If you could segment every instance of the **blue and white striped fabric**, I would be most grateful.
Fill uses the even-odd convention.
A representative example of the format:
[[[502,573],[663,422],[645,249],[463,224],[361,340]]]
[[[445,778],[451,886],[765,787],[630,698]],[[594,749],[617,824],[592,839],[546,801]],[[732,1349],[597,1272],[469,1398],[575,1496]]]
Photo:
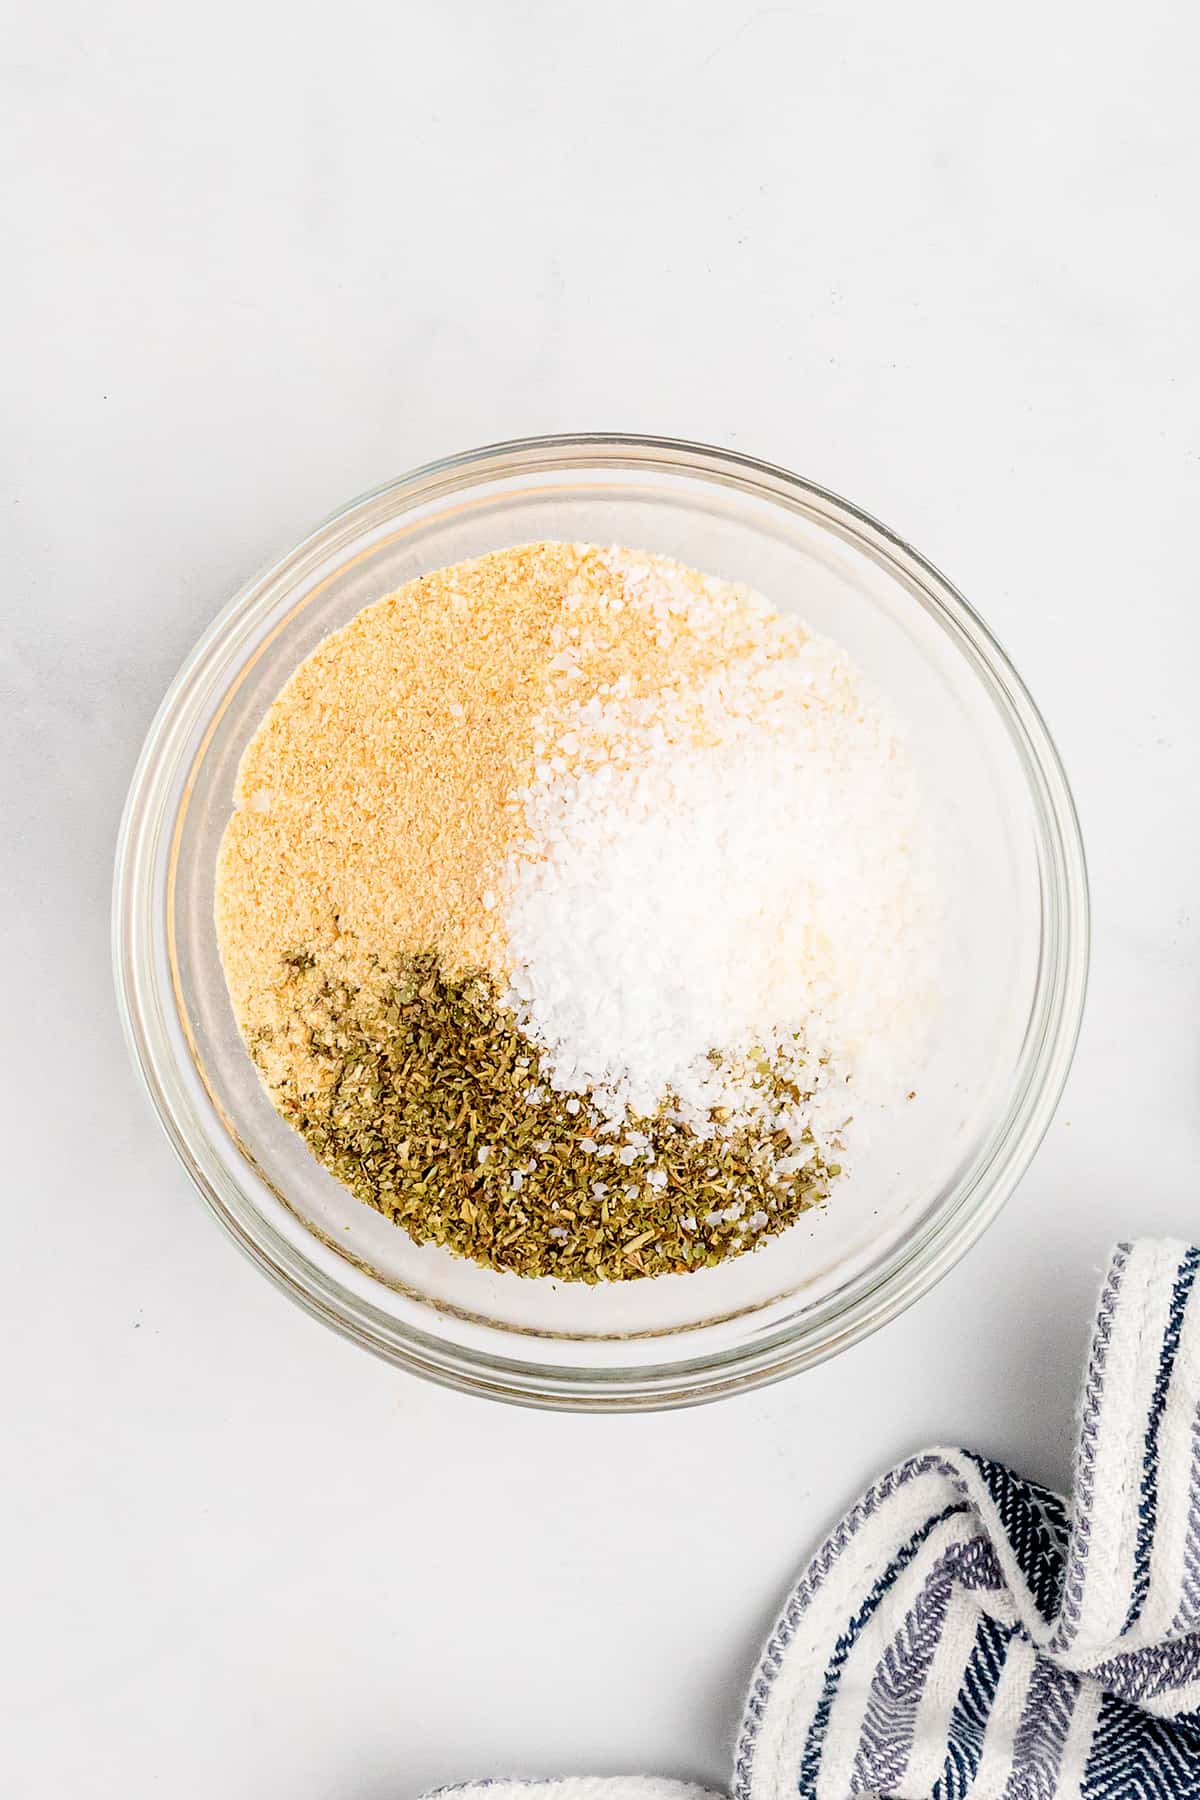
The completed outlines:
[[[1174,1243],[1147,1242],[1116,1249],[1103,1287],[1084,1388],[1072,1505],[972,1451],[936,1450],[914,1457],[876,1483],[822,1546],[792,1593],[763,1653],[739,1735],[731,1789],[739,1800],[1200,1800],[1200,1250]],[[606,1782],[604,1800],[638,1800],[638,1784]]]

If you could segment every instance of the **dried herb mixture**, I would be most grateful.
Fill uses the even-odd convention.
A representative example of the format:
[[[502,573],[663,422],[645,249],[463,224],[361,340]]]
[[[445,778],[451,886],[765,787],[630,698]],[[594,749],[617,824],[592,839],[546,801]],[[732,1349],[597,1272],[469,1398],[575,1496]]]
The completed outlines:
[[[839,1170],[814,1154],[802,1169],[778,1178],[776,1160],[788,1142],[761,1141],[749,1131],[705,1139],[671,1117],[636,1118],[619,1130],[576,1097],[554,1092],[540,1077],[537,1051],[501,1006],[489,979],[478,973],[447,977],[431,950],[363,989],[326,974],[310,952],[293,952],[285,964],[321,1083],[301,1094],[288,1082],[275,1095],[281,1111],[327,1168],[357,1196],[404,1227],[417,1242],[437,1244],[502,1270],[591,1282],[687,1272],[715,1264],[785,1226],[825,1197]],[[254,1047],[261,1062],[271,1040],[267,1034]]]

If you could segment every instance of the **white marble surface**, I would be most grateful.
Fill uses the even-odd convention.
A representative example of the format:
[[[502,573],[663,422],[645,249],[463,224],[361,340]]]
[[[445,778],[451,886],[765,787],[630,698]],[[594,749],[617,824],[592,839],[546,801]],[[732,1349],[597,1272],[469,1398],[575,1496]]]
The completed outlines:
[[[1097,1267],[1117,1234],[1200,1231],[1200,832],[1196,525],[1200,499],[1195,11],[1158,0],[1117,12],[1079,6],[757,6],[746,0],[210,4],[63,1],[10,18],[0,96],[10,195],[3,281],[2,525],[5,1213],[2,1786],[26,1797],[408,1800],[430,1784],[482,1772],[644,1768],[722,1781],[750,1659],[790,1574],[826,1523],[880,1467],[931,1438],[972,1442],[1058,1484],[1068,1475],[1072,1403]],[[119,1042],[108,972],[108,892],[113,833],[140,738],[175,664],[237,583],[346,496],[442,451],[528,431],[607,426],[698,436],[788,463],[856,499],[922,546],[984,611],[1045,707],[1075,783],[1092,863],[1096,931],[1091,1005],[1066,1102],[1034,1168],[1000,1222],[939,1290],[888,1331],[817,1372],[759,1395],[683,1415],[598,1420],[513,1412],[424,1387],[335,1339],[282,1300],[215,1230],[157,1132]]]

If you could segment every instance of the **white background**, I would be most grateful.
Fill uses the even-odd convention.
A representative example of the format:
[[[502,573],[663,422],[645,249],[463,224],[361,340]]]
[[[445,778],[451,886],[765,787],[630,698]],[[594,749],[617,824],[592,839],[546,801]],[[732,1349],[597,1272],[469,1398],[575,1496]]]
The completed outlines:
[[[4,1226],[0,1787],[21,1797],[399,1800],[468,1774],[645,1768],[723,1782],[751,1660],[791,1574],[838,1512],[885,1465],[928,1441],[970,1442],[1060,1486],[1069,1479],[1073,1400],[1098,1268],[1116,1235],[1200,1232],[1200,876],[1196,530],[1200,499],[1195,8],[1181,5],[750,4],[747,0],[392,0],[392,4],[52,0],[6,26],[0,106],[8,185],[0,307],[4,381],[1,525]],[[111,853],[123,792],[157,699],[194,638],[240,582],[349,495],[440,453],[523,432],[604,427],[695,436],[776,459],[852,497],[922,547],[984,612],[1043,704],[1076,786],[1091,861],[1096,932],[1090,1009],[1067,1097],[1035,1167],[991,1234],[915,1312],[838,1361],[768,1392],[683,1415],[600,1419],[522,1413],[432,1390],[342,1343],[291,1307],[225,1243],[175,1165],[128,1068],[114,1017],[106,944]]]

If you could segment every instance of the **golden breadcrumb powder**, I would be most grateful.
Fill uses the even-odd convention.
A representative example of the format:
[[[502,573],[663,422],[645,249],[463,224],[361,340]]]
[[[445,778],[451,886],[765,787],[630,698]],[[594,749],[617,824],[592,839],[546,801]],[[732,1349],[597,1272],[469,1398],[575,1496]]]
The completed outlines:
[[[510,550],[421,577],[362,612],[313,651],[282,690],[244,754],[218,861],[216,913],[221,953],[236,1014],[245,1032],[280,1023],[276,1000],[285,986],[280,958],[295,948],[326,956],[365,982],[377,958],[436,943],[450,972],[487,960],[495,927],[482,900],[513,829],[511,794],[528,762],[538,683],[567,588],[587,554],[557,544]]]

